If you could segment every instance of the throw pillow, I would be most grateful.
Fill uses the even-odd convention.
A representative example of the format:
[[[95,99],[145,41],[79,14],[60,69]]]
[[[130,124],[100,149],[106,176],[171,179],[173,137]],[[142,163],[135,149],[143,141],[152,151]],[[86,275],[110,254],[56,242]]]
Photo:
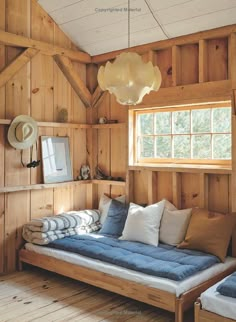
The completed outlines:
[[[107,216],[110,205],[111,205],[112,199],[107,196],[104,194],[103,194],[100,199],[99,204],[99,210],[101,214],[100,215],[100,223],[102,224],[104,223]],[[119,201],[125,204],[125,195],[123,195],[116,198],[114,199]]]
[[[160,242],[175,246],[181,243],[184,239],[189,223],[191,215],[192,209],[174,210],[168,210],[168,208],[165,208],[164,211],[161,221],[160,228]]]
[[[128,205],[125,204],[114,199],[111,202],[108,212],[107,216],[100,231],[99,230],[99,234],[106,234],[111,235],[115,237],[117,237],[121,236],[124,227],[128,212]]]
[[[211,212],[205,209],[193,209],[192,215],[190,221],[184,241],[177,247],[197,250],[212,254],[220,258],[221,261],[224,261],[232,233],[235,223],[235,215],[225,214],[227,215],[214,212]]]
[[[158,245],[159,235],[159,229],[160,223],[164,208],[165,200],[160,202],[146,207],[145,208],[134,203],[130,203],[127,219],[125,225],[122,235],[119,239],[126,240],[135,241],[156,246]]]
[[[167,209],[171,211],[176,210],[178,209],[169,201],[165,199],[162,200],[165,200],[165,209]]]

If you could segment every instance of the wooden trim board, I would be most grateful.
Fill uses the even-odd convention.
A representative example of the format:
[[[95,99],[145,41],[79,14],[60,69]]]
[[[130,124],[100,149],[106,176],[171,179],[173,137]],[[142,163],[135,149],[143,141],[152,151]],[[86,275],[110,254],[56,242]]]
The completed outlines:
[[[137,283],[88,268],[66,262],[62,260],[23,249],[21,249],[19,253],[19,268],[22,268],[22,263],[27,263],[71,278],[99,287],[140,301],[175,313],[175,322],[183,322],[183,314],[186,309],[193,305],[197,297],[205,290],[226,276],[232,273],[235,269],[235,267],[228,269],[224,272],[216,276],[212,279],[203,283],[189,291],[182,294],[178,299],[174,294]]]

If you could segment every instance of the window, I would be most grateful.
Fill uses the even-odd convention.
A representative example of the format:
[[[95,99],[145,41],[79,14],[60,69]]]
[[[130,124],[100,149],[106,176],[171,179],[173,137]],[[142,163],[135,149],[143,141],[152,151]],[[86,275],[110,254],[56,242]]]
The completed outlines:
[[[231,159],[231,108],[228,102],[222,104],[204,105],[200,106],[164,108],[146,111],[137,111],[134,113],[136,125],[136,131],[134,131],[135,158],[135,162],[170,162],[183,163],[187,162],[212,164],[229,163]]]

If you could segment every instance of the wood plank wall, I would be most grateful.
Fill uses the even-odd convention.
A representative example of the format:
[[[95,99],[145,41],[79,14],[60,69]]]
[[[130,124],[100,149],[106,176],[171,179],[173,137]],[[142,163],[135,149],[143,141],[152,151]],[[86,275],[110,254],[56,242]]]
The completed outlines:
[[[38,54],[17,73],[4,87],[0,88],[0,118],[11,119],[20,114],[30,115],[37,121],[58,122],[58,112],[64,107],[68,112],[68,122],[77,123],[86,123],[86,109],[56,64],[51,56]],[[60,188],[30,191],[24,191],[0,194],[0,273],[14,271],[16,267],[17,250],[22,243],[21,232],[22,225],[31,218],[40,217],[45,215],[56,214],[64,210],[77,209],[82,209],[86,207],[86,185],[77,185]],[[0,29],[47,42],[67,48],[76,48],[69,39],[65,36],[54,22],[41,8],[35,0],[0,0]],[[0,187],[43,183],[41,168],[30,169],[22,167],[20,161],[20,152],[10,147],[6,140],[7,126],[0,125]],[[39,135],[47,135],[70,136],[70,148],[74,177],[78,176],[81,165],[86,162],[86,129],[73,129],[45,127],[39,127]],[[0,69],[10,62],[23,49],[7,48],[0,46]],[[86,65],[74,62],[74,66],[83,81],[86,82]],[[29,150],[24,150],[23,157],[25,162],[29,161]]]
[[[50,135],[69,136],[71,157],[73,166],[74,177],[78,176],[80,167],[84,163],[89,163],[93,175],[96,164],[109,176],[128,178],[126,187],[107,184],[71,186],[46,190],[24,191],[0,194],[0,274],[16,270],[17,249],[22,245],[21,233],[22,225],[30,219],[71,209],[82,209],[86,207],[97,207],[101,193],[106,193],[113,197],[125,193],[129,195],[131,201],[138,203],[150,203],[166,198],[181,208],[196,206],[205,206],[212,210],[224,212],[230,211],[233,203],[236,184],[236,145],[233,141],[233,175],[216,173],[206,174],[202,172],[196,173],[189,172],[155,171],[148,169],[128,170],[128,108],[117,103],[114,96],[107,93],[101,103],[95,108],[86,109],[51,57],[38,54],[4,86],[0,89],[0,118],[12,118],[20,114],[29,114],[38,121],[57,122],[58,112],[64,107],[68,112],[68,122],[97,124],[98,117],[105,117],[125,124],[121,128],[83,129],[40,127],[40,135]],[[206,96],[210,85],[216,83],[216,89],[208,95],[219,96],[225,93],[225,85],[221,81],[232,80],[232,89],[236,89],[236,73],[232,72],[236,67],[236,42],[235,35],[224,36],[220,35],[207,39],[203,39],[194,37],[194,41],[183,41],[179,46],[176,41],[160,50],[148,52],[142,56],[145,61],[150,59],[160,67],[163,80],[161,87],[164,92],[159,96],[153,93],[144,99],[143,107],[163,106],[169,98],[169,103],[174,104],[177,96],[183,95],[194,102],[202,95],[187,86],[202,84],[201,91]],[[77,49],[46,13],[40,8],[35,0],[0,0],[0,29],[47,42],[67,48]],[[31,169],[21,168],[19,151],[12,149],[6,141],[7,127],[0,124],[0,187],[42,183],[41,168]],[[93,64],[86,65],[73,62],[74,67],[92,93],[97,85],[96,76],[99,65]],[[20,49],[0,47],[0,70],[20,53]],[[29,151],[24,151],[24,161],[29,160]],[[234,124],[233,130],[235,134],[236,122],[233,116]],[[235,91],[231,97],[235,98]],[[227,92],[228,97],[232,95]]]
[[[182,172],[164,171],[151,171],[147,168],[129,170],[126,162],[127,154],[128,134],[121,130],[118,134],[114,130],[98,130],[97,136],[98,144],[95,161],[111,175],[118,173],[129,178],[126,189],[131,201],[142,204],[148,204],[165,198],[171,201],[180,208],[199,207],[206,207],[213,211],[226,213],[232,210],[232,201],[235,191],[231,191],[231,174],[221,174],[217,173],[205,174],[203,170],[192,174],[191,170]],[[165,92],[159,96],[158,92],[146,96],[142,105],[143,109],[158,106],[165,106],[165,102],[170,105],[178,104],[181,99],[181,90],[185,91],[185,95],[188,99],[188,103],[200,101],[221,100],[223,95],[225,99],[231,99],[231,88],[224,93],[222,81],[231,80],[233,65],[229,57],[232,53],[231,35],[217,38],[215,34],[213,39],[201,39],[199,33],[199,40],[195,42],[181,39],[182,45],[171,44],[168,48],[148,52],[142,55],[144,61],[152,60],[153,63],[158,65],[161,71],[163,81],[161,87]],[[120,122],[128,123],[126,107],[118,104],[113,96],[108,95],[96,112],[98,117],[103,116],[116,119]],[[99,192],[96,196],[95,204],[97,204],[101,193],[105,192],[113,196],[124,193],[123,188],[117,190],[111,186],[99,187]],[[194,93],[193,88],[188,86],[203,83],[204,98],[200,94]],[[208,94],[207,87],[215,82],[221,91],[215,90]],[[190,101],[193,93],[194,100]]]

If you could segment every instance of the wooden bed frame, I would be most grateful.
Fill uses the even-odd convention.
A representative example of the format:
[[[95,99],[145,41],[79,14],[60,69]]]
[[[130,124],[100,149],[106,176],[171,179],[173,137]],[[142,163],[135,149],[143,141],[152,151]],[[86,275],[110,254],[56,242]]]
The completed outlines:
[[[236,322],[236,320],[233,320],[211,312],[204,310],[201,308],[201,304],[200,299],[196,302],[195,301],[194,312],[194,321],[197,322]]]
[[[21,249],[19,253],[19,269],[22,270],[23,263],[27,263],[62,275],[87,283],[124,296],[170,311],[175,313],[175,322],[184,322],[183,317],[186,310],[193,306],[196,300],[202,292],[222,279],[226,276],[234,272],[236,268],[236,266],[228,269],[214,277],[184,293],[178,298],[174,294],[124,279],[117,277],[88,268],[74,264],[48,256],[36,253],[32,251]]]

